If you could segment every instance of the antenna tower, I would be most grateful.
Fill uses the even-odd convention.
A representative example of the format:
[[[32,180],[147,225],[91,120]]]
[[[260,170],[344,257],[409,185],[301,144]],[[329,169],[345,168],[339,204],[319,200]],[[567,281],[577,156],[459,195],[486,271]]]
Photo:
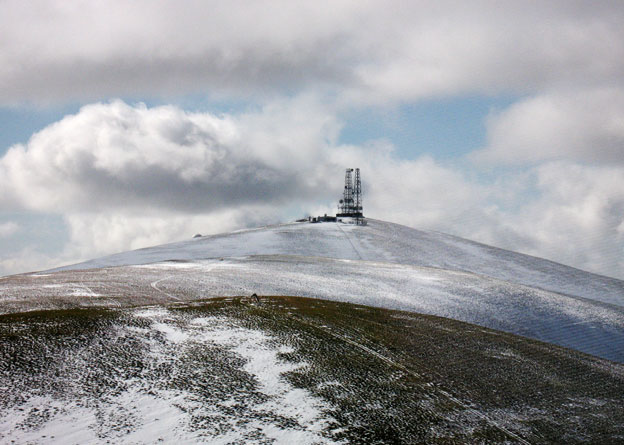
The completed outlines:
[[[353,169],[351,168],[347,168],[345,174],[345,184],[343,194],[343,198],[339,202],[339,207],[341,214],[347,214],[352,213],[353,203],[353,188],[352,175]]]
[[[355,172],[355,183],[354,194],[355,198],[354,202],[355,204],[354,208],[354,212],[357,217],[363,217],[362,198],[362,194],[360,174],[360,169],[356,167]]]
[[[347,168],[345,172],[345,184],[342,199],[339,200],[338,208],[340,212],[335,216],[340,217],[349,217],[356,218],[356,224],[363,218],[362,191],[360,173],[360,169]],[[355,170],[355,180],[353,180],[353,173]]]

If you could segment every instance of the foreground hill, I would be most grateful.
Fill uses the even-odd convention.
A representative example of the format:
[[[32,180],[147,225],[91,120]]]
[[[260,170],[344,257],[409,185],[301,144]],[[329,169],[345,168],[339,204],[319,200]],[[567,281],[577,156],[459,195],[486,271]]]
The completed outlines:
[[[624,281],[591,273],[546,260],[489,246],[438,232],[418,230],[392,223],[370,219],[367,226],[360,226],[330,223],[311,224],[307,223],[291,223],[198,238],[190,240],[121,253],[53,270],[74,270],[115,266],[143,264],[174,260],[193,260],[261,255],[290,255],[384,262],[462,271],[568,295],[586,298],[624,307]]]
[[[191,303],[127,309],[86,309],[20,313],[0,316],[0,387],[4,388],[0,404],[0,443],[90,443],[288,443],[307,444],[330,443],[488,443],[616,443],[624,437],[624,366],[563,348],[443,318],[313,299],[264,297],[259,301],[237,298],[217,298]]]

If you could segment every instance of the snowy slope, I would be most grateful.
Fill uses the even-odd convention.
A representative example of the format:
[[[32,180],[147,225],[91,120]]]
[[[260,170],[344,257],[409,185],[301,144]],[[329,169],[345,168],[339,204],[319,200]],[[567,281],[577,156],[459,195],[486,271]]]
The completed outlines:
[[[366,227],[331,223],[314,224],[293,223],[206,237],[118,254],[63,268],[49,275],[33,274],[0,280],[0,300],[3,312],[90,305],[124,306],[219,296],[249,295],[254,292],[263,295],[290,295],[329,299],[438,315],[530,337],[624,363],[624,282],[590,273],[545,260],[495,248],[435,232],[426,232],[372,219]]]
[[[41,309],[58,309],[77,306],[130,306],[225,296],[252,295],[290,295],[333,300],[442,316],[533,338],[571,348],[615,361],[624,363],[624,307],[599,302],[590,299],[568,296],[467,272],[392,263],[286,255],[268,255],[225,259],[199,260],[191,262],[166,262],[150,264],[10,277],[0,281],[0,311],[16,312]]]
[[[535,288],[598,301],[624,307],[624,281],[587,272],[546,260],[484,245],[453,236],[431,231],[422,231],[391,223],[370,219],[367,227],[329,223],[314,224],[304,223],[291,223],[205,237],[117,254],[53,270],[75,270],[124,265],[143,264],[172,260],[193,260],[238,257],[257,255],[296,255],[394,263],[469,272]]]

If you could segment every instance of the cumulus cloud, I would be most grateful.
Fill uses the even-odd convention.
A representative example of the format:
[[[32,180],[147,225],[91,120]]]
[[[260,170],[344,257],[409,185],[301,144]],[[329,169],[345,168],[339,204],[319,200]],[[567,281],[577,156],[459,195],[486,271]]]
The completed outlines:
[[[624,237],[621,230],[624,224],[624,167],[620,165],[587,166],[583,164],[562,161],[545,163],[532,169],[537,194],[523,203],[519,202],[515,210],[502,216],[506,226],[516,233],[526,234],[530,239],[531,243],[524,243],[520,250],[596,272],[618,277],[624,278]]]
[[[489,193],[485,188],[468,180],[461,171],[437,163],[432,157],[424,156],[415,160],[398,160],[390,151],[382,154],[373,154],[355,157],[344,156],[343,165],[352,165],[356,159],[363,172],[366,209],[369,215],[414,227],[427,228],[444,231],[455,231],[460,220],[472,220],[477,213],[481,215],[487,197]]]
[[[375,102],[397,101],[458,93],[532,92],[568,85],[621,84],[624,74],[624,6],[619,2],[548,1],[528,4],[514,1],[435,1],[395,2],[339,0],[307,3],[284,1],[263,2],[233,1],[224,3],[198,2],[151,1],[65,2],[7,0],[0,3],[0,103],[90,100],[94,98],[196,92],[247,96],[319,89],[344,96],[348,101]]]
[[[587,163],[624,163],[624,89],[612,88],[546,93],[517,102],[503,111],[492,114],[487,123],[488,144],[485,148],[472,154],[472,158],[478,162],[486,162],[492,164],[529,164],[551,160],[574,160]]]
[[[0,200],[21,209],[70,215],[113,212],[129,215],[179,214],[198,215],[261,206],[274,206],[335,200],[340,189],[344,166],[357,165],[367,172],[366,183],[369,209],[382,211],[393,206],[405,222],[411,213],[411,222],[425,224],[438,219],[444,207],[463,208],[471,204],[475,189],[466,186],[461,174],[439,165],[430,157],[400,161],[394,156],[392,144],[375,142],[365,146],[339,145],[336,140],[341,127],[338,118],[312,99],[298,98],[290,101],[278,101],[255,112],[248,112],[233,116],[215,116],[208,113],[189,113],[172,106],[148,108],[142,104],[132,106],[120,101],[90,105],[33,135],[27,144],[12,146],[0,161],[0,171],[6,180],[0,189]],[[416,216],[401,203],[413,201],[417,196],[421,211]]]
[[[261,201],[267,204],[284,202],[295,197],[304,198],[325,189],[311,162],[323,154],[316,149],[323,149],[324,119],[311,113],[305,114],[311,119],[303,119],[299,114],[288,114],[278,107],[272,107],[259,117],[252,114],[240,116],[236,119],[201,113],[188,113],[171,106],[148,108],[143,105],[134,107],[118,100],[108,104],[94,104],[83,107],[78,114],[69,116],[35,134],[26,145],[12,146],[0,162],[0,171],[6,180],[0,192],[0,198],[9,203],[14,201],[28,209],[47,212],[75,212],[129,209],[136,211],[153,208],[175,210],[193,213],[211,211]],[[279,119],[280,126],[266,124],[274,112]],[[306,181],[299,180],[305,174]]]

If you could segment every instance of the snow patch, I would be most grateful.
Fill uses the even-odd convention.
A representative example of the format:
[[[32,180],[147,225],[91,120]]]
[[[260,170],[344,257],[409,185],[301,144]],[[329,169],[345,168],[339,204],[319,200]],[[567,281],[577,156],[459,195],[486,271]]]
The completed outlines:
[[[72,296],[83,297],[101,297],[102,295],[95,292],[90,289],[84,288],[75,288],[70,290],[69,294]]]
[[[0,438],[3,443],[31,443],[72,444],[97,443],[98,441],[94,431],[89,427],[96,422],[96,413],[90,409],[80,406],[73,402],[56,400],[46,397],[34,396],[21,406],[4,412],[4,415],[0,417]],[[46,418],[45,422],[38,421],[41,418]]]
[[[327,430],[332,419],[326,412],[331,408],[325,401],[312,395],[308,390],[293,387],[285,378],[284,374],[308,365],[303,362],[288,362],[279,358],[280,354],[295,352],[291,345],[279,344],[277,340],[261,331],[230,325],[226,319],[217,317],[196,317],[185,322],[190,329],[182,330],[172,314],[165,310],[136,311],[137,316],[157,319],[150,327],[164,334],[167,341],[183,347],[185,343],[189,345],[193,343],[211,343],[225,347],[239,356],[246,362],[243,369],[257,381],[259,391],[269,397],[267,401],[252,406],[252,410],[259,414],[268,412],[295,421],[297,428],[285,428],[260,419],[243,426],[239,425],[239,434],[211,437],[210,443],[224,443],[244,437],[243,432],[255,429],[261,430],[265,436],[279,443],[288,444],[294,443],[307,444],[336,443],[321,435],[323,431]],[[226,400],[219,405],[225,407],[235,402]],[[171,322],[175,322],[178,326],[173,326]],[[267,417],[259,415],[261,419]]]
[[[229,318],[192,317],[162,308],[147,308],[132,311],[133,316],[151,321],[149,327],[127,326],[114,327],[120,337],[131,337],[139,354],[146,354],[142,376],[117,378],[113,391],[107,390],[94,398],[91,387],[71,386],[64,395],[42,397],[34,393],[23,393],[24,401],[0,411],[0,443],[98,444],[103,443],[204,443],[219,444],[242,443],[315,444],[336,443],[327,437],[333,419],[327,413],[331,408],[328,403],[305,390],[293,387],[283,374],[298,369],[307,364],[287,362],[279,358],[280,353],[293,352],[292,347],[260,331],[235,325]],[[187,361],[189,349],[204,345],[207,349],[227,351],[241,360],[229,359],[215,366],[241,366],[240,370],[249,375],[250,386],[234,387],[222,394],[224,382],[211,386],[205,375],[195,373],[210,372],[212,362]],[[68,369],[82,369],[88,373],[90,365],[77,355],[68,358]],[[199,393],[193,385],[195,374],[203,383]],[[152,335],[156,332],[163,333],[162,337]],[[176,386],[180,379],[187,383]],[[162,374],[163,365],[169,370]]]
[[[189,339],[189,335],[179,329],[177,329],[172,326],[168,324],[162,323],[153,323],[152,327],[165,335],[168,341],[175,343],[181,343]]]
[[[169,312],[165,308],[159,307],[152,307],[140,310],[134,312],[134,316],[144,318],[159,318],[167,316]]]
[[[99,297],[103,295],[97,293],[93,291],[87,287],[76,286],[70,283],[68,284],[46,284],[39,286],[46,289],[64,289],[63,293],[70,296],[79,297]]]

